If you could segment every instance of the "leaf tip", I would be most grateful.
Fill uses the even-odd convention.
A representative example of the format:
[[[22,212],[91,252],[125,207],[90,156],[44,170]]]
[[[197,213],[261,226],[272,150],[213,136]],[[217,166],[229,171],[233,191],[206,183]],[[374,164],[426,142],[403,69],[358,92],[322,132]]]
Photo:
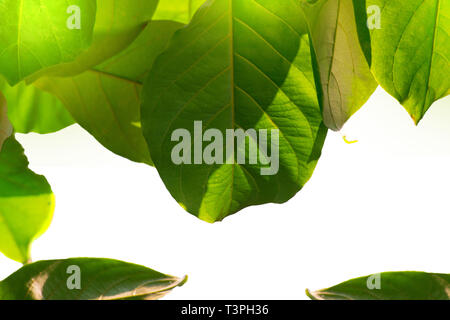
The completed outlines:
[[[178,287],[182,287],[183,286],[187,283],[189,279],[188,275],[185,275],[182,279],[181,277],[180,283],[179,281]]]
[[[413,115],[410,117],[412,117],[412,121],[413,120],[415,125],[418,126],[423,118],[424,117],[417,117]]]
[[[317,300],[316,296],[315,298],[313,292],[310,291],[310,289],[306,289],[305,292],[308,297],[312,300]]]

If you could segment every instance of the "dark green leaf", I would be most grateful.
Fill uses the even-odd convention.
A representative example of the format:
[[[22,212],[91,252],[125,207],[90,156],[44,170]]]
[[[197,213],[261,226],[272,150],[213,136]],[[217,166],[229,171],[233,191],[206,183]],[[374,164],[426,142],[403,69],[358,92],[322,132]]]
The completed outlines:
[[[167,294],[173,289],[184,284],[186,280],[163,274],[142,266],[109,259],[78,258],[63,260],[40,261],[25,266],[4,280],[0,282],[0,300],[116,300],[120,299],[151,300],[159,299]]]
[[[308,296],[312,299],[317,300],[450,300],[450,275],[446,274],[435,274],[420,272],[388,272],[351,280],[330,288],[312,292],[307,291]]]

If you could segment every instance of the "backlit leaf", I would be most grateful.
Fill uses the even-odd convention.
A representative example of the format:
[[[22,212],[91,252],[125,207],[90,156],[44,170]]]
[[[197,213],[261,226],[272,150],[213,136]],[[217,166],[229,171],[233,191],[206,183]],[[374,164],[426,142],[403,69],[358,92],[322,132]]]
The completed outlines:
[[[360,38],[355,17],[355,8],[352,0],[319,0],[313,4],[303,1],[303,7],[309,23],[319,70],[323,96],[323,112],[325,124],[331,129],[340,130],[348,119],[368,100],[378,85],[372,75],[365,55],[360,43]],[[370,43],[370,39],[366,39],[366,43]]]
[[[156,20],[168,20],[175,21],[186,24],[190,21],[192,17],[197,10],[206,0],[159,0],[159,3],[157,9],[153,18]]]
[[[58,65],[42,72],[33,77],[30,82],[32,82],[43,76],[64,76],[64,77],[77,75],[95,66],[112,57],[128,47],[144,29],[147,23],[151,20],[157,5],[158,0],[133,0],[131,4],[129,0],[97,0],[97,13],[92,44],[89,49],[78,56],[76,60],[66,64]]]
[[[74,123],[74,120],[58,99],[52,95],[41,90],[32,85],[27,85],[23,82],[11,88],[4,79],[0,79],[0,92],[3,92],[8,102],[8,117],[14,127],[15,132],[20,133],[28,133],[33,132],[43,134],[55,132],[64,128]]]
[[[5,137],[11,134],[12,130],[5,117],[6,102],[0,95],[0,145],[3,141],[0,152],[0,252],[12,259],[24,263],[30,259],[30,248],[32,241],[44,233],[51,221],[54,208],[54,197],[50,187],[45,178],[34,173],[28,169],[28,163],[23,149],[13,136]]]
[[[450,1],[444,0],[410,0],[406,1],[372,0],[367,0],[367,6],[378,8],[380,23],[379,29],[375,28],[371,31],[372,43],[372,69],[375,76],[382,87],[397,99],[408,111],[416,123],[422,119],[426,112],[435,101],[446,96],[450,93],[450,6]],[[377,10],[373,10],[376,16]]]
[[[70,4],[66,1],[44,0],[0,0],[0,74],[3,74],[11,85],[15,85],[22,80],[40,70],[62,63],[72,61],[91,44],[96,12],[96,2],[91,0],[72,0]],[[79,9],[80,17],[80,28],[73,29],[68,27],[68,22],[73,12],[68,10],[72,5]]]
[[[147,145],[143,137],[140,118],[140,93],[143,80],[150,69],[156,56],[165,49],[173,33],[184,25],[168,21],[156,21],[149,24],[132,45],[124,51],[100,65],[72,78],[60,78],[54,77],[42,78],[36,82],[37,86],[59,97],[76,121],[107,148],[117,154],[137,162],[152,164]]]
[[[435,274],[420,272],[388,272],[350,280],[331,288],[321,290],[314,292],[307,291],[308,296],[314,300],[450,300],[450,275],[446,274]]]
[[[317,99],[306,23],[301,18],[301,9],[298,1],[249,0],[209,0],[201,7],[190,24],[175,34],[168,49],[157,60],[144,86],[143,93],[142,119],[145,136],[148,142],[152,158],[166,186],[174,198],[191,213],[208,222],[218,221],[248,206],[271,202],[282,203],[294,196],[310,178],[320,155],[326,132]],[[236,164],[236,152],[225,160],[234,164],[193,164],[185,163],[177,166],[170,155],[178,143],[172,140],[172,134],[179,129],[187,130],[194,138],[194,121],[202,121],[204,129],[217,128],[224,137],[226,130],[245,129],[267,130],[268,150],[275,150],[278,143],[271,143],[271,130],[279,130],[279,156],[273,155],[279,162],[279,168],[274,175],[261,175],[262,171],[270,169],[260,160],[268,155],[261,148],[258,164]],[[247,150],[256,141],[247,139]],[[225,145],[218,150],[226,155]],[[196,144],[202,140],[202,136],[196,136]],[[260,135],[260,146],[264,144]]]
[[[7,104],[6,100],[1,92],[0,93],[0,151],[5,140],[9,138],[12,134],[13,128],[8,118],[7,109]]]

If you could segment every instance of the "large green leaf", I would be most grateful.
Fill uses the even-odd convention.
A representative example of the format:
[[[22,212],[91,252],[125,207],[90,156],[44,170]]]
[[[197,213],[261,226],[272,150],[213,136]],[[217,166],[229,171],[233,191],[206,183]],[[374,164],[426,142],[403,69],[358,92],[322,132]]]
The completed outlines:
[[[57,1],[52,0],[0,0],[0,73],[4,75],[11,85],[15,85],[23,79],[42,69],[61,63],[72,61],[84,50],[88,48],[91,44],[96,12],[96,3],[90,0]],[[68,21],[73,13],[69,10],[71,6],[77,6],[80,11],[80,29],[73,29],[68,27]]]
[[[116,300],[120,299],[147,300],[154,300],[163,297],[173,289],[184,284],[186,280],[163,274],[142,266],[109,259],[81,258],[75,258],[64,260],[40,261],[23,267],[6,279],[0,282],[0,300]]]
[[[360,35],[355,17],[355,8],[352,0],[319,0],[314,3],[302,2],[309,24],[319,71],[323,97],[323,109],[324,121],[328,128],[335,130],[340,130],[348,119],[368,100],[378,85],[372,75],[365,55],[360,43]],[[371,39],[364,39],[369,44]],[[369,38],[368,32],[364,35]]]
[[[97,14],[93,37],[92,46],[87,50],[77,57],[75,61],[66,64],[58,65],[42,72],[33,77],[30,81],[34,81],[42,76],[72,76],[77,75],[97,65],[121,52],[129,46],[144,29],[148,21],[151,20],[157,6],[158,0],[133,0],[132,5],[129,0],[97,0]]]
[[[108,149],[122,156],[134,161],[152,164],[148,149],[142,134],[140,119],[140,99],[141,83],[150,69],[156,56],[164,50],[173,33],[183,25],[175,22],[165,21],[156,21],[149,24],[132,45],[123,52],[94,68],[72,78],[60,78],[54,77],[42,78],[35,83],[39,87],[59,97],[76,121]]]
[[[435,274],[420,272],[388,272],[380,274],[354,279],[330,288],[321,290],[314,292],[307,291],[308,296],[312,299],[317,300],[450,300],[450,274]]]
[[[4,141],[0,151],[0,251],[13,260],[24,263],[30,259],[30,248],[32,241],[41,235],[48,227],[52,218],[54,207],[54,196],[48,183],[44,177],[37,175],[28,169],[28,163],[23,150],[19,143],[15,140],[14,136],[11,136]],[[12,131],[5,119],[5,112],[1,111],[0,143]],[[4,105],[0,109],[4,110],[6,104],[0,93],[0,105]]]
[[[190,21],[192,17],[197,10],[206,0],[159,0],[159,3],[157,9],[153,18],[156,20],[169,20],[178,22],[186,24]]]
[[[3,92],[8,102],[8,117],[14,127],[15,132],[22,133],[27,133],[32,132],[44,134],[58,131],[74,123],[74,120],[58,99],[52,95],[41,90],[32,85],[27,85],[23,82],[13,87],[9,86],[6,80],[0,78],[0,92]]]
[[[367,6],[379,6],[381,13],[381,28],[372,30],[372,70],[377,80],[384,89],[400,101],[408,111],[416,123],[420,121],[433,102],[449,94],[450,88],[450,1],[444,0],[410,0],[406,1],[372,0],[367,0]]]
[[[218,221],[248,206],[271,202],[280,203],[287,201],[297,193],[311,176],[319,157],[326,133],[317,99],[306,23],[301,18],[301,8],[297,1],[249,0],[210,0],[200,8],[189,26],[180,30],[175,34],[167,51],[158,58],[144,86],[142,116],[144,135],[148,142],[152,158],[166,186],[176,200],[191,213],[208,222]],[[194,137],[194,121],[203,121],[203,129],[216,128],[224,135],[227,129],[279,130],[280,144],[267,141],[268,150],[273,150],[279,145],[279,171],[274,175],[262,175],[262,158],[269,154],[260,149],[259,164],[237,164],[236,155],[242,156],[242,149],[226,158],[229,164],[186,164],[176,165],[170,157],[177,142],[172,141],[171,135],[178,129],[185,129]],[[247,139],[247,149],[255,147],[255,141]],[[226,155],[225,148],[220,147],[216,153]]]

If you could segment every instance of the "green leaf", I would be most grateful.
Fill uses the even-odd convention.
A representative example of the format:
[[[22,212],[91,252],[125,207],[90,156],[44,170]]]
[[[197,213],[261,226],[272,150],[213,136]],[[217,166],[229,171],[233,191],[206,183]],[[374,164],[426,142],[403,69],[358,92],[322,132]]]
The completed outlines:
[[[72,0],[70,4],[66,1],[44,0],[0,0],[0,58],[0,73],[4,75],[10,84],[14,85],[38,71],[57,64],[71,61],[77,57],[81,52],[89,47],[91,43],[96,11],[96,4],[91,0]],[[77,6],[80,11],[80,29],[74,29],[67,27],[73,13],[69,10],[71,6]]]
[[[446,96],[450,93],[450,36],[450,2],[442,0],[413,0],[405,1],[367,0],[367,6],[377,6],[381,12],[381,28],[372,30],[371,34],[372,38],[373,58],[372,70],[377,80],[384,89],[398,100],[408,111],[416,123],[420,122],[426,112],[435,101]]]
[[[28,162],[20,145],[13,136],[3,139],[12,132],[5,119],[6,112],[2,111],[0,134],[1,132],[0,141],[4,141],[0,153],[0,251],[10,258],[19,262],[26,263],[30,258],[30,246],[33,241],[45,232],[51,221],[54,209],[54,197],[50,187],[45,178],[34,173],[28,169]],[[0,109],[5,110],[6,106],[4,99],[0,97],[3,102],[3,107]]]
[[[55,97],[31,85],[27,85],[23,82],[11,88],[6,81],[0,78],[0,92],[3,92],[8,102],[8,117],[13,125],[15,132],[20,133],[28,133],[33,132],[43,134],[55,132],[60,130],[74,123],[74,120],[59,100]]]
[[[368,25],[368,12],[366,4],[366,0],[353,0],[354,13],[356,22],[356,26],[358,31],[358,35],[361,47],[363,52],[370,67],[372,63],[371,49],[372,51],[371,44],[370,31]]]
[[[302,2],[310,27],[323,95],[323,109],[324,121],[328,128],[338,131],[354,113],[360,109],[370,97],[378,85],[371,73],[364,51],[360,44],[360,34],[362,38],[362,43],[370,45],[369,33],[359,33],[355,17],[355,12],[359,13],[354,6],[353,0],[320,0],[312,4],[304,1]]]
[[[77,75],[99,64],[121,52],[129,46],[144,29],[154,14],[158,0],[133,0],[132,6],[129,0],[102,0],[97,2],[97,14],[92,44],[87,50],[77,57],[75,61],[66,64],[58,65],[42,72],[33,77],[30,82],[33,82],[39,78],[45,76],[61,76],[65,77]]]
[[[65,260],[40,261],[25,266],[4,280],[0,282],[0,300],[117,300],[122,299],[145,300],[156,300],[166,295],[173,289],[184,284],[188,278],[182,279],[160,273],[145,267],[116,260],[88,258],[73,258]]]
[[[1,91],[0,92],[0,151],[1,151],[4,141],[10,137],[13,131],[13,128],[8,118],[7,103]]]
[[[153,64],[154,59],[165,49],[173,33],[184,25],[178,23],[166,21],[156,21],[149,24],[132,45],[123,52],[94,68],[78,76],[71,78],[65,78],[49,77],[38,80],[35,85],[59,97],[76,121],[107,148],[117,154],[137,162],[152,164],[147,145],[143,137],[140,120],[140,93],[143,80]]]
[[[330,288],[321,290],[314,292],[307,291],[308,296],[314,300],[450,300],[450,274],[435,274],[420,272],[387,272],[380,274],[354,279]]]
[[[159,3],[157,9],[153,18],[155,20],[169,20],[179,22],[185,24],[189,23],[192,17],[197,10],[206,0],[159,0]]]
[[[301,18],[301,9],[298,1],[248,0],[210,0],[200,8],[190,24],[175,34],[168,49],[156,61],[143,90],[142,123],[152,158],[166,186],[174,198],[189,212],[208,222],[218,221],[248,206],[272,202],[283,203],[295,195],[310,178],[319,157],[326,133],[317,99],[306,23]],[[262,175],[261,171],[268,168],[261,161],[269,155],[261,149],[258,164],[237,164],[236,152],[225,159],[234,164],[192,164],[192,158],[180,165],[174,164],[171,155],[177,142],[172,141],[171,135],[178,129],[185,129],[194,137],[194,121],[203,121],[203,129],[216,128],[224,137],[226,130],[241,129],[268,130],[267,150],[273,150],[279,145],[279,165],[279,169],[275,175]],[[279,144],[269,142],[272,130],[279,130]],[[255,141],[247,139],[246,150],[255,145]],[[226,154],[225,145],[216,152]],[[261,135],[259,141],[260,146],[264,144]],[[196,136],[196,144],[203,138]]]
[[[151,21],[137,39],[127,49],[110,59],[104,62],[95,68],[115,75],[122,78],[126,78],[141,84],[146,78],[155,60],[167,47],[169,42],[176,31],[184,26],[183,24],[171,21]]]

